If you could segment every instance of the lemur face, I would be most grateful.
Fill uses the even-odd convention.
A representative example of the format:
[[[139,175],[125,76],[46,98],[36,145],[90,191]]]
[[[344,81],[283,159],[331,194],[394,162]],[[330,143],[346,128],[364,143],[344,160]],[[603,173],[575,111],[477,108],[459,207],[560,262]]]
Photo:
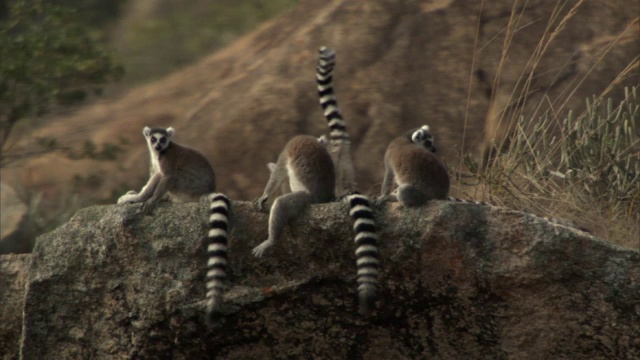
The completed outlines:
[[[435,153],[436,149],[433,144],[434,140],[433,136],[430,132],[428,125],[423,125],[422,127],[412,132],[410,136],[411,141],[416,145],[420,145],[431,151]]]
[[[161,152],[166,149],[169,145],[174,132],[173,128],[167,128],[166,130],[161,128],[154,128],[144,127],[143,133],[148,142],[149,146],[158,152]]]

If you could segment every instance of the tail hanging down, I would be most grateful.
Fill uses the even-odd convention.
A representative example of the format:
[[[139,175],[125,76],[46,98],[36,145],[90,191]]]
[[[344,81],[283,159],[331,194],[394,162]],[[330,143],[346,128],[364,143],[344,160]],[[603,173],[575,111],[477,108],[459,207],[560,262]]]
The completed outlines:
[[[230,201],[224,194],[218,193],[213,193],[208,196],[210,203],[210,210],[207,252],[208,256],[206,283],[206,318],[209,323],[216,317],[220,310],[225,287],[227,263],[227,242],[228,220],[228,214],[230,206]]]
[[[376,298],[379,269],[379,254],[377,245],[378,237],[375,232],[375,223],[373,217],[373,213],[368,199],[365,195],[357,194],[351,194],[347,196],[350,207],[350,215],[354,221],[353,229],[356,234],[355,236],[357,268],[358,298],[359,296],[359,313],[362,315],[369,315],[373,308],[373,304]]]

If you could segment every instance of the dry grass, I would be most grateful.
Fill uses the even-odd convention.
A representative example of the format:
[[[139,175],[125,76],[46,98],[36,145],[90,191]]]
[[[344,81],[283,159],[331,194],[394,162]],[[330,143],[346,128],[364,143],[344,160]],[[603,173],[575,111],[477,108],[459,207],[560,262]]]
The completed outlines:
[[[475,186],[471,188],[461,180],[453,185],[476,199],[541,215],[573,220],[576,224],[591,230],[593,234],[622,246],[640,249],[640,101],[638,88],[626,88],[624,99],[605,99],[605,95],[623,79],[638,68],[638,57],[634,59],[605,90],[601,95],[587,100],[585,111],[576,116],[571,110],[566,118],[561,119],[558,114],[566,113],[566,101],[604,57],[628,32],[624,32],[608,43],[601,55],[584,76],[563,92],[563,99],[549,99],[547,95],[541,97],[552,111],[538,115],[543,103],[535,104],[533,113],[522,113],[532,91],[532,80],[537,67],[550,44],[566,26],[567,22],[577,13],[584,1],[579,1],[569,9],[563,9],[568,2],[559,2],[553,11],[544,33],[517,83],[512,90],[510,103],[519,105],[500,109],[497,124],[505,129],[508,135],[496,140],[493,148],[498,149],[485,164],[479,164],[470,153],[462,157],[463,167],[472,172]],[[509,47],[518,28],[523,4],[515,2],[506,28],[498,74],[493,81],[493,90],[500,86],[500,71],[509,54]],[[639,26],[637,17],[627,30]]]
[[[595,235],[627,247],[640,249],[640,89],[628,87],[624,100],[594,98],[587,102],[587,111],[576,117],[571,111],[556,130],[557,123],[554,117],[547,115],[543,116],[537,121],[530,121],[523,116],[516,122],[508,151],[498,154],[483,172],[471,157],[466,157],[466,166],[475,172],[486,193],[487,200],[498,204],[539,214],[572,220],[578,224],[591,230]]]

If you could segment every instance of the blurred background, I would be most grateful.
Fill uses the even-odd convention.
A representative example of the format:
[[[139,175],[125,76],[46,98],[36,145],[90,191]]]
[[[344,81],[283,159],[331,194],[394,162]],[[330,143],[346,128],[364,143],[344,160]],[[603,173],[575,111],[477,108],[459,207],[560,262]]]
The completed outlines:
[[[177,142],[201,150],[217,170],[218,190],[237,200],[251,200],[260,195],[269,175],[266,164],[275,159],[287,139],[296,134],[323,135],[327,130],[314,87],[318,47],[331,46],[338,55],[333,85],[350,134],[359,190],[372,195],[378,194],[382,179],[384,150],[391,139],[413,127],[430,124],[439,154],[450,170],[454,196],[484,201],[541,215],[568,219],[621,246],[640,248],[640,101],[638,96],[640,39],[637,1],[619,0],[600,2],[573,0],[506,1],[388,0],[362,2],[306,0],[295,1],[115,0],[13,1],[0,2],[0,154],[2,233],[0,253],[30,252],[38,235],[62,225],[82,206],[111,204],[126,191],[143,187],[148,177],[148,153],[141,133],[144,126],[174,126]]]

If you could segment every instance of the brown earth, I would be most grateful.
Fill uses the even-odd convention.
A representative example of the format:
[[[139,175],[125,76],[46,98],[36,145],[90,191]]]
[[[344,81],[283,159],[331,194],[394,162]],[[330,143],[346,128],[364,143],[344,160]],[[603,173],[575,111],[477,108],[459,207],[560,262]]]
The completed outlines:
[[[267,163],[274,160],[288,138],[299,133],[322,135],[327,129],[315,93],[314,72],[318,47],[325,45],[335,48],[339,57],[335,79],[338,99],[354,141],[352,146],[360,190],[376,192],[382,178],[382,155],[390,139],[408,129],[427,123],[432,127],[440,153],[449,165],[457,165],[457,147],[480,157],[487,137],[500,137],[506,127],[497,125],[502,110],[506,108],[510,118],[516,117],[513,103],[521,100],[519,80],[531,77],[524,107],[514,107],[532,120],[549,109],[560,116],[570,109],[583,110],[585,97],[601,93],[614,82],[610,96],[621,93],[623,85],[640,83],[637,64],[640,42],[638,31],[638,3],[624,1],[588,2],[566,1],[562,7],[556,0],[521,1],[485,1],[481,12],[477,2],[451,1],[393,1],[359,2],[307,0],[288,13],[268,23],[224,49],[166,78],[78,109],[70,115],[53,118],[32,136],[57,136],[65,145],[80,146],[88,139],[98,144],[117,143],[121,137],[130,142],[119,162],[74,161],[52,155],[2,170],[2,180],[9,184],[19,182],[27,189],[40,190],[50,200],[70,195],[74,176],[93,180],[82,195],[93,201],[112,201],[125,190],[141,188],[148,175],[148,155],[141,133],[143,126],[175,126],[178,142],[198,148],[210,159],[218,174],[219,189],[237,200],[257,198],[268,177]],[[548,44],[534,66],[530,60],[539,43]],[[504,63],[500,61],[506,35],[513,32]],[[616,78],[627,66],[637,65],[626,78]],[[565,16],[577,3],[576,13],[563,23]],[[512,11],[519,20],[510,21]]]

